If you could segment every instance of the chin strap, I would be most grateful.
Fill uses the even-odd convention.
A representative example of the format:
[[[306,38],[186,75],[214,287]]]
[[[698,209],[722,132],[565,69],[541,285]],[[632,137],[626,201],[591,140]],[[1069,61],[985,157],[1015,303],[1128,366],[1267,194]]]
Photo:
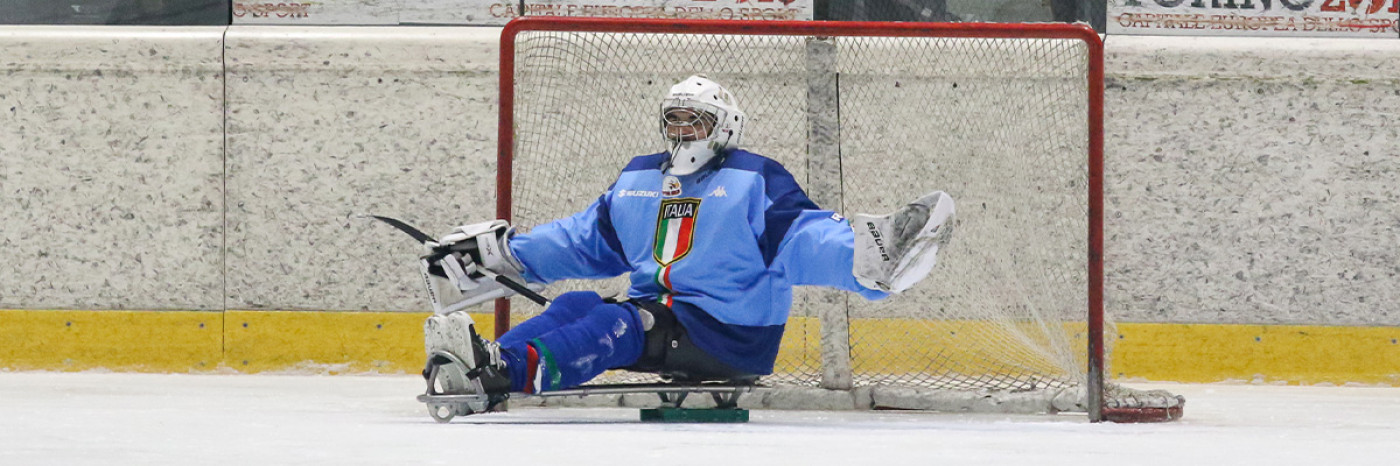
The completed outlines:
[[[727,156],[728,152],[721,143],[711,141],[707,143],[707,149],[711,154],[704,163],[694,164],[690,170],[683,173],[673,173],[672,170],[677,166],[676,157],[687,157],[686,151],[680,148],[681,143],[676,143],[671,145],[670,152],[671,156],[664,161],[661,167],[662,172],[678,175],[687,175],[698,171],[717,160],[721,161]]]

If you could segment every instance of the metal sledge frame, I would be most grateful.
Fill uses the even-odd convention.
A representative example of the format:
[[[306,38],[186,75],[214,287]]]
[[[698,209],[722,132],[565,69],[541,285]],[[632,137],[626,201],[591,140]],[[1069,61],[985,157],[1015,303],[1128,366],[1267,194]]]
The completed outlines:
[[[653,393],[660,397],[662,405],[656,408],[645,408],[641,410],[641,421],[678,422],[748,422],[748,410],[738,408],[738,402],[741,396],[755,389],[756,385],[721,383],[679,383],[588,385],[569,389],[533,394],[514,393],[500,396],[499,400],[492,400],[493,395],[453,395],[441,393],[434,384],[443,365],[432,365],[428,368],[426,393],[417,397],[418,401],[426,403],[431,417],[441,423],[446,423],[455,417],[488,412],[497,404],[509,398],[525,399],[576,396],[614,395]],[[690,394],[708,393],[716,404],[715,408],[681,408],[683,403]],[[447,355],[451,359],[457,358]]]

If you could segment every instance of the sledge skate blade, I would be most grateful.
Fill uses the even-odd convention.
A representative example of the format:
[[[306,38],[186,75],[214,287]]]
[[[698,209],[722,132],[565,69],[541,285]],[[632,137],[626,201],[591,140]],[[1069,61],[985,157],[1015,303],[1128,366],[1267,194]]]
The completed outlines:
[[[447,404],[461,404],[474,405],[478,404],[483,405],[490,400],[488,395],[436,395],[422,394],[417,397],[418,402],[428,403]]]

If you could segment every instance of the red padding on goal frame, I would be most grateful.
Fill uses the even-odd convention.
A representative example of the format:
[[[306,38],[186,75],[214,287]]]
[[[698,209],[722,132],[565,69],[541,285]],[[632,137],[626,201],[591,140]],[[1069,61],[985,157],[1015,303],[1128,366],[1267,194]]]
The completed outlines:
[[[1148,423],[1171,422],[1180,419],[1184,414],[1182,405],[1169,408],[1103,408],[1102,413],[1103,420],[1116,423]]]

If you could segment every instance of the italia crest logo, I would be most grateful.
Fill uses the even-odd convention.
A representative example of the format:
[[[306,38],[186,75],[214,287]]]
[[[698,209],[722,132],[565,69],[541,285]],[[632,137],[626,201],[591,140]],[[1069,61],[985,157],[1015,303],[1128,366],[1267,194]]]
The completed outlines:
[[[696,198],[662,199],[658,217],[654,254],[654,258],[663,268],[683,258],[691,249],[696,218],[701,200]]]

